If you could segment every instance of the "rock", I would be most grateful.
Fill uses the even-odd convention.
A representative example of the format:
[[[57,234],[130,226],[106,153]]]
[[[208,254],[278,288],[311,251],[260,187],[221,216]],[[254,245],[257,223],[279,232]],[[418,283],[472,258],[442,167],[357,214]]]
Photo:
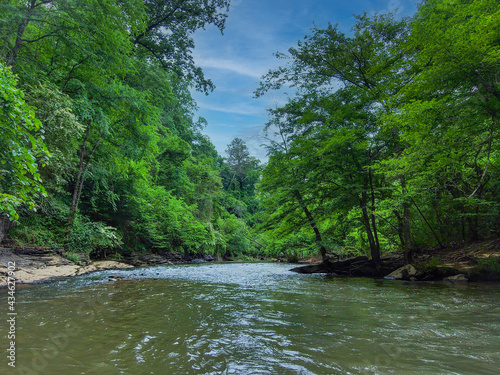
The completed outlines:
[[[125,278],[122,276],[118,276],[112,275],[114,276],[109,276],[108,279],[108,281],[113,281],[122,280]]]
[[[458,274],[458,275],[447,277],[443,280],[445,281],[456,282],[468,282],[468,281],[467,277],[463,274]]]
[[[413,265],[409,264],[395,270],[385,277],[387,279],[406,280],[410,280],[410,278],[416,276],[417,272],[417,270]]]
[[[202,259],[193,259],[191,262],[191,263],[196,264],[200,264],[206,262]]]

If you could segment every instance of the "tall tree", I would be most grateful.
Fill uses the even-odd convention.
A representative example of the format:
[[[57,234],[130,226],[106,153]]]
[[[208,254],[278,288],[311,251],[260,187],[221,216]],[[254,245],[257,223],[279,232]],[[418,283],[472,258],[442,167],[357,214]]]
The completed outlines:
[[[117,2],[88,0],[82,1],[49,1],[33,0],[28,2],[10,2],[3,6],[6,15],[2,18],[2,53],[8,63],[13,66],[25,82],[35,82],[40,79],[50,81],[71,98],[77,119],[84,127],[79,149],[78,164],[72,184],[72,201],[70,206],[69,223],[73,221],[88,171],[97,150],[103,143],[111,141],[114,135],[120,132],[119,127],[141,123],[154,127],[164,107],[153,107],[149,102],[151,96],[148,88],[128,85],[124,79],[142,66],[141,62],[156,66],[179,78],[208,92],[213,86],[209,81],[204,79],[202,71],[194,65],[192,54],[193,43],[192,32],[211,23],[223,30],[229,2],[220,0],[207,1],[175,0],[150,1],[126,0]]]
[[[314,29],[312,34],[299,43],[297,48],[289,48],[289,55],[278,55],[289,60],[289,64],[265,76],[257,95],[287,85],[297,88],[297,97],[280,111],[293,120],[289,126],[294,127],[291,148],[295,148],[299,160],[305,158],[310,169],[307,180],[314,182],[310,184],[311,190],[304,196],[315,197],[317,201],[333,200],[324,196],[315,186],[329,185],[333,191],[341,189],[354,200],[360,209],[359,218],[364,227],[369,244],[372,258],[376,264],[380,264],[380,245],[377,220],[377,205],[381,198],[383,180],[375,174],[373,168],[380,159],[394,151],[394,135],[381,131],[378,121],[379,114],[388,112],[387,97],[400,89],[401,83],[397,83],[401,50],[394,48],[408,35],[407,20],[395,21],[391,15],[378,16],[370,20],[366,15],[359,17],[354,29],[354,37],[348,37],[336,27],[330,25],[325,29]]]
[[[255,188],[261,173],[261,168],[259,160],[252,156],[250,156],[250,152],[245,142],[239,138],[234,138],[228,146],[226,151],[227,155],[226,162],[226,168],[221,171],[224,187],[234,198],[243,203],[244,207],[238,205],[230,210],[236,215],[240,217],[255,214],[258,204],[255,195]]]
[[[385,117],[384,126],[398,130],[402,141],[408,146],[399,156],[388,161],[389,173],[404,173],[413,192],[413,203],[419,204],[425,226],[421,229],[435,233],[439,230],[449,241],[475,239],[488,234],[494,227],[492,217],[498,206],[496,182],[498,178],[498,159],[500,92],[499,38],[500,32],[500,4],[496,1],[455,1],[430,0],[421,5],[418,14],[411,25],[412,32],[404,46],[414,78],[391,100],[398,109]],[[440,241],[439,235],[433,233],[434,241]]]
[[[20,205],[25,204],[34,209],[36,199],[46,194],[41,178],[38,165],[39,162],[45,164],[49,155],[40,132],[41,123],[35,116],[35,109],[25,102],[24,94],[17,86],[16,80],[9,67],[4,66],[0,61],[0,177],[0,217],[3,221],[4,215],[12,220],[19,217],[15,209]],[[2,227],[0,231],[3,235]]]
[[[222,32],[225,26],[225,22],[229,8],[230,0],[152,0],[144,1],[146,16],[145,27],[132,34],[133,43],[138,47],[138,53],[155,60],[166,70],[175,72],[178,76],[196,83],[197,88],[206,92],[213,90],[214,86],[212,82],[206,79],[201,69],[195,66],[192,54],[194,43],[192,36],[193,32],[211,24],[215,26]]]

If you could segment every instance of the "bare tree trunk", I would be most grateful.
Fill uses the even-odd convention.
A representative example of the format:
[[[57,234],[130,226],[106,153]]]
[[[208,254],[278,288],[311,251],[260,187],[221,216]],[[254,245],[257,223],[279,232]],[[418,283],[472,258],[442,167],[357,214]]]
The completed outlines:
[[[314,232],[315,236],[315,243],[319,246],[320,252],[322,259],[323,264],[327,270],[330,268],[330,262],[327,255],[327,250],[324,244],[321,234],[314,218],[307,206],[304,202],[301,193],[295,190],[295,196],[299,202],[300,205],[310,225]]]
[[[6,60],[7,64],[11,66],[11,67],[15,67],[18,54],[20,48],[22,43],[22,38],[27,27],[31,19],[31,14],[36,5],[36,0],[31,0],[28,5],[28,12],[26,17],[22,19],[18,27],[16,35],[16,40],[14,45],[12,49],[7,53]]]
[[[404,247],[404,255],[405,263],[407,264],[411,263],[412,260],[413,246],[411,238],[410,223],[410,204],[405,197],[403,204],[403,225]],[[402,191],[403,195],[406,195],[408,193],[405,176],[402,174],[400,181],[401,181]]]
[[[87,157],[87,161],[85,163],[86,148],[90,132],[91,124],[89,121],[86,132],[85,137],[83,141],[80,153],[79,167],[73,190],[72,197],[72,202],[70,208],[68,219],[68,234],[74,222],[75,217],[83,186],[85,180],[85,176],[91,161],[93,155],[98,146],[102,140],[102,136],[97,140]]]

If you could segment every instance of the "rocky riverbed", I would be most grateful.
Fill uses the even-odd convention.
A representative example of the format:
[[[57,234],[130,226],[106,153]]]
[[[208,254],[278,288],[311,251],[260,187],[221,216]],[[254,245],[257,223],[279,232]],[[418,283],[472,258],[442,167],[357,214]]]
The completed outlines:
[[[16,247],[12,248],[0,247],[0,288],[6,286],[8,277],[8,269],[9,265],[15,265],[15,271],[14,276],[16,283],[21,284],[33,283],[46,281],[54,278],[81,275],[90,272],[109,269],[129,268],[134,266],[129,264],[110,260],[94,261],[84,265],[79,265],[74,263],[63,257],[61,253],[53,250],[41,248],[27,247],[28,248]]]
[[[6,246],[0,248],[0,289],[7,285],[9,265],[15,265],[15,270],[14,277],[17,284],[27,284],[47,281],[55,278],[64,277],[77,276],[91,272],[112,269],[122,269],[127,268],[177,264],[202,263],[216,260],[212,255],[195,256],[172,252],[161,254],[144,253],[134,254],[119,261],[113,260],[85,260],[77,264],[64,257],[64,250],[30,246],[23,247],[19,246]]]

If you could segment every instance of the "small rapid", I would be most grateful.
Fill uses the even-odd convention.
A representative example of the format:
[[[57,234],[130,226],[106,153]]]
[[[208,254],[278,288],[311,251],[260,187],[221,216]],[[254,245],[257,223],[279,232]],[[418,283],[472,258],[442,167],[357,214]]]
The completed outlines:
[[[17,365],[14,373],[33,374],[301,374],[496,374],[500,365],[500,284],[474,284],[414,283],[358,278],[333,278],[320,275],[301,275],[290,272],[291,265],[268,263],[231,263],[141,268],[105,271],[17,289]],[[0,295],[2,307],[7,305],[6,289]],[[0,328],[0,337],[5,337],[7,327],[4,323]],[[0,369],[7,364],[3,359]]]

